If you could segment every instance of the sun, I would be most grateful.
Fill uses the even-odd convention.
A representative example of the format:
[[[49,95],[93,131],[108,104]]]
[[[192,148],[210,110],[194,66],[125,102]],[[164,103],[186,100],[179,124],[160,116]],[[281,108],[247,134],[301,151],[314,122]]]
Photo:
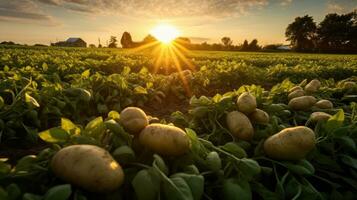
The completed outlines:
[[[150,31],[150,32],[156,39],[165,44],[169,44],[170,43],[179,36],[180,33],[179,33],[178,29],[171,25],[167,24],[159,24]]]

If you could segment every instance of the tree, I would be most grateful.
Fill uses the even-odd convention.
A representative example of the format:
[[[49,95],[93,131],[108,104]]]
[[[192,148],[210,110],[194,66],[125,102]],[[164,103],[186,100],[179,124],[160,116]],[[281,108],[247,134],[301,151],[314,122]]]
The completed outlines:
[[[251,51],[258,51],[262,48],[258,45],[258,40],[257,39],[253,39],[249,44],[248,46],[248,50]]]
[[[289,24],[286,30],[285,34],[287,38],[287,40],[291,42],[291,44],[295,50],[300,51],[309,51],[313,49],[314,47],[314,41],[316,33],[316,24],[311,16],[306,15],[302,17],[297,17],[293,23]]]
[[[113,36],[111,36],[110,39],[108,46],[110,48],[117,48],[117,37]]]
[[[319,25],[317,30],[318,36],[318,47],[321,51],[336,52],[349,52],[357,49],[357,15],[356,11],[351,13],[339,15],[337,14],[330,14],[326,15],[323,21]]]
[[[147,44],[152,43],[157,41],[157,39],[150,34],[146,36],[143,40],[143,44]]]
[[[129,32],[124,32],[121,39],[121,44],[123,48],[130,48],[134,45],[133,44],[132,38]]]
[[[94,48],[97,47],[93,44],[90,44],[89,47],[90,48]]]
[[[249,47],[248,41],[246,40],[245,39],[241,49],[243,51],[247,51]]]
[[[231,46],[233,42],[229,37],[223,37],[221,40],[224,46],[227,47]]]

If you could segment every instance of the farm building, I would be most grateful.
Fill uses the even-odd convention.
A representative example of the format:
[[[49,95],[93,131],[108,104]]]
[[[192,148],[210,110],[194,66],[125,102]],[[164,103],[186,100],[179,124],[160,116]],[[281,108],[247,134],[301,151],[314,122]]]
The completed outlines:
[[[80,38],[69,38],[65,41],[62,41],[54,43],[51,43],[51,46],[55,46],[68,47],[86,47],[87,45],[87,43],[83,40]]]

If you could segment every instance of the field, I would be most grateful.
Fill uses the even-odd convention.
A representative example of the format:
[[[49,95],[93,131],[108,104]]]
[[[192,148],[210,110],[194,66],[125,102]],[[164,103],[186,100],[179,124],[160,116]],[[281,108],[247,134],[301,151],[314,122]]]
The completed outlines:
[[[0,199],[49,200],[82,199],[194,199],[354,199],[357,191],[357,55],[343,55],[283,53],[257,53],[196,51],[179,53],[175,58],[168,56],[161,58],[149,51],[139,52],[131,50],[1,46],[0,51]],[[83,167],[83,171],[71,174],[72,179],[60,177],[51,163],[52,158],[63,148],[77,144],[87,144],[99,146],[108,151],[124,171],[124,182],[119,186],[104,193],[92,190],[73,180],[82,173],[89,175],[96,170]],[[167,124],[180,128],[190,145],[182,154],[175,151],[180,148],[178,135],[173,134],[171,143],[170,136],[159,136],[150,143],[129,128],[122,112],[126,107],[139,107],[146,113],[149,123]],[[298,126],[307,127],[313,131],[312,147],[303,136],[295,142],[288,138],[275,144],[287,142],[277,155],[269,152],[266,142],[273,135]],[[313,99],[310,103],[303,102],[304,106],[294,106],[289,95],[295,86],[300,86],[299,91]],[[248,92],[256,103],[252,112],[243,112],[238,99]],[[227,118],[239,109],[244,117],[231,123]],[[252,115],[257,106],[269,118],[261,120]],[[312,79],[318,79],[321,86],[309,90]],[[334,106],[320,106],[319,100],[329,100]],[[316,118],[312,113],[323,112],[324,117]],[[248,128],[243,124],[244,119],[252,127]],[[69,159],[62,162],[71,164]],[[294,135],[303,134],[298,131]]]

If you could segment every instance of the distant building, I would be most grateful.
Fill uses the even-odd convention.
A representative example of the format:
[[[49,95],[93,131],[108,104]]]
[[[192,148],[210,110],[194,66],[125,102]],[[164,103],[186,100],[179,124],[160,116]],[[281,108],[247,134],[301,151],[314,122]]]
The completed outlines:
[[[87,43],[83,40],[80,38],[69,38],[65,41],[62,41],[54,43],[51,43],[51,46],[70,47],[86,47],[87,45]]]
[[[292,48],[288,45],[283,45],[278,47],[277,46],[277,50],[290,51],[291,49]]]

